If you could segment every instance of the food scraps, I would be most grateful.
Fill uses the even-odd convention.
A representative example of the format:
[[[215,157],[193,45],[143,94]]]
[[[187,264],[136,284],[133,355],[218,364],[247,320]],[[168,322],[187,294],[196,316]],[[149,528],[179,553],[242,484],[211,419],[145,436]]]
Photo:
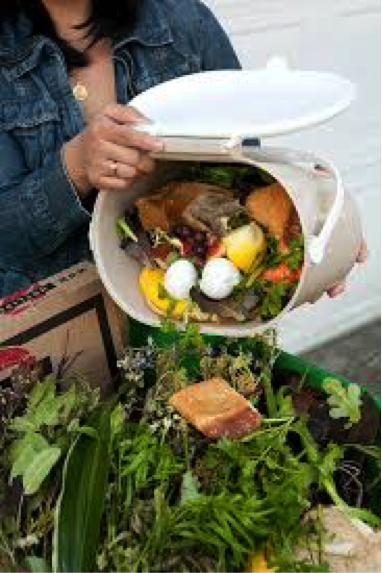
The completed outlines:
[[[170,405],[176,410],[190,423],[210,439],[216,439],[223,436],[231,438],[244,436],[256,430],[261,425],[261,415],[244,397],[233,389],[224,379],[217,378],[212,379],[192,384],[174,394],[170,400]]]
[[[261,189],[257,189],[250,194],[246,201],[246,206],[255,221],[267,229],[271,235],[279,239],[285,237],[288,227],[294,211],[293,203],[284,189],[279,183],[275,183]]]
[[[313,554],[316,559],[321,552],[321,558],[330,565],[330,570],[337,573],[380,572],[381,568],[381,530],[377,531],[358,519],[352,519],[336,506],[328,506],[321,508],[315,508],[310,511],[305,518],[306,522],[321,519],[324,531],[320,548],[312,541],[309,552],[306,548],[296,551],[300,559],[309,559]]]
[[[304,241],[299,216],[286,190],[277,182],[254,166],[210,164],[190,164],[182,169],[179,175],[149,196],[138,199],[135,204],[117,223],[121,244],[127,255],[133,257],[143,265],[139,282],[142,293],[148,305],[156,314],[177,319],[221,323],[256,321],[260,323],[271,320],[279,314],[291,299],[299,283],[304,259]]]

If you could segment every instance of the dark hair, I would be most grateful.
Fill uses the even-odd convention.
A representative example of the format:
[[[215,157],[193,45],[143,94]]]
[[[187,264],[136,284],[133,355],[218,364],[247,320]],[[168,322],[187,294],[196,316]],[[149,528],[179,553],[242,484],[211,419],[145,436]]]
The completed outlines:
[[[145,0],[92,0],[92,12],[88,20],[76,27],[84,30],[85,38],[89,40],[89,48],[103,38],[115,38],[122,33],[127,33],[132,30],[137,20],[140,6]],[[58,35],[48,12],[41,0],[5,0],[0,0],[4,7],[0,9],[0,20],[3,14],[11,15],[21,11],[27,14],[33,25],[33,34],[40,34],[50,38],[57,44],[62,51],[67,65],[69,69],[76,67],[85,67],[88,62],[87,54],[76,49]]]

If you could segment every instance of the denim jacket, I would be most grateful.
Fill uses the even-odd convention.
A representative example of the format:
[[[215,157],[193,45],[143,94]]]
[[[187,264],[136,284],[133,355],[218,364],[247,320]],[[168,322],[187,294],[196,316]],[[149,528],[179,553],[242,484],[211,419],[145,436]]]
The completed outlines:
[[[92,207],[79,200],[61,162],[60,153],[63,144],[78,134],[84,127],[84,120],[79,106],[73,96],[62,55],[57,47],[49,38],[31,35],[31,24],[22,13],[13,21],[0,22],[0,299],[37,281],[90,257],[87,235]],[[206,6],[198,0],[145,0],[144,8],[133,32],[116,39],[113,46],[118,102],[124,105],[135,95],[155,85],[175,77],[206,70],[238,68],[239,64],[230,42],[220,25]]]

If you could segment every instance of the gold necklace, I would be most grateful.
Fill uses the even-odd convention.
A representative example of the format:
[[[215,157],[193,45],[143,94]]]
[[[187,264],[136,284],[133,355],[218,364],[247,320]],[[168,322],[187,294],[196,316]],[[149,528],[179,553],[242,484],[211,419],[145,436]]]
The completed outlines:
[[[79,82],[77,82],[73,88],[73,94],[76,100],[82,102],[87,100],[89,96],[89,93],[87,87]]]

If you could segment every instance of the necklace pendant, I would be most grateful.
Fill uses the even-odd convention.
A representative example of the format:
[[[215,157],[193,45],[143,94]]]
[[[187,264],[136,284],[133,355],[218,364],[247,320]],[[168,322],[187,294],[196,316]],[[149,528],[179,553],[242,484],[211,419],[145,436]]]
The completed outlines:
[[[73,90],[73,94],[76,100],[82,102],[87,100],[89,95],[88,92],[87,87],[82,84],[78,83],[74,86]]]

